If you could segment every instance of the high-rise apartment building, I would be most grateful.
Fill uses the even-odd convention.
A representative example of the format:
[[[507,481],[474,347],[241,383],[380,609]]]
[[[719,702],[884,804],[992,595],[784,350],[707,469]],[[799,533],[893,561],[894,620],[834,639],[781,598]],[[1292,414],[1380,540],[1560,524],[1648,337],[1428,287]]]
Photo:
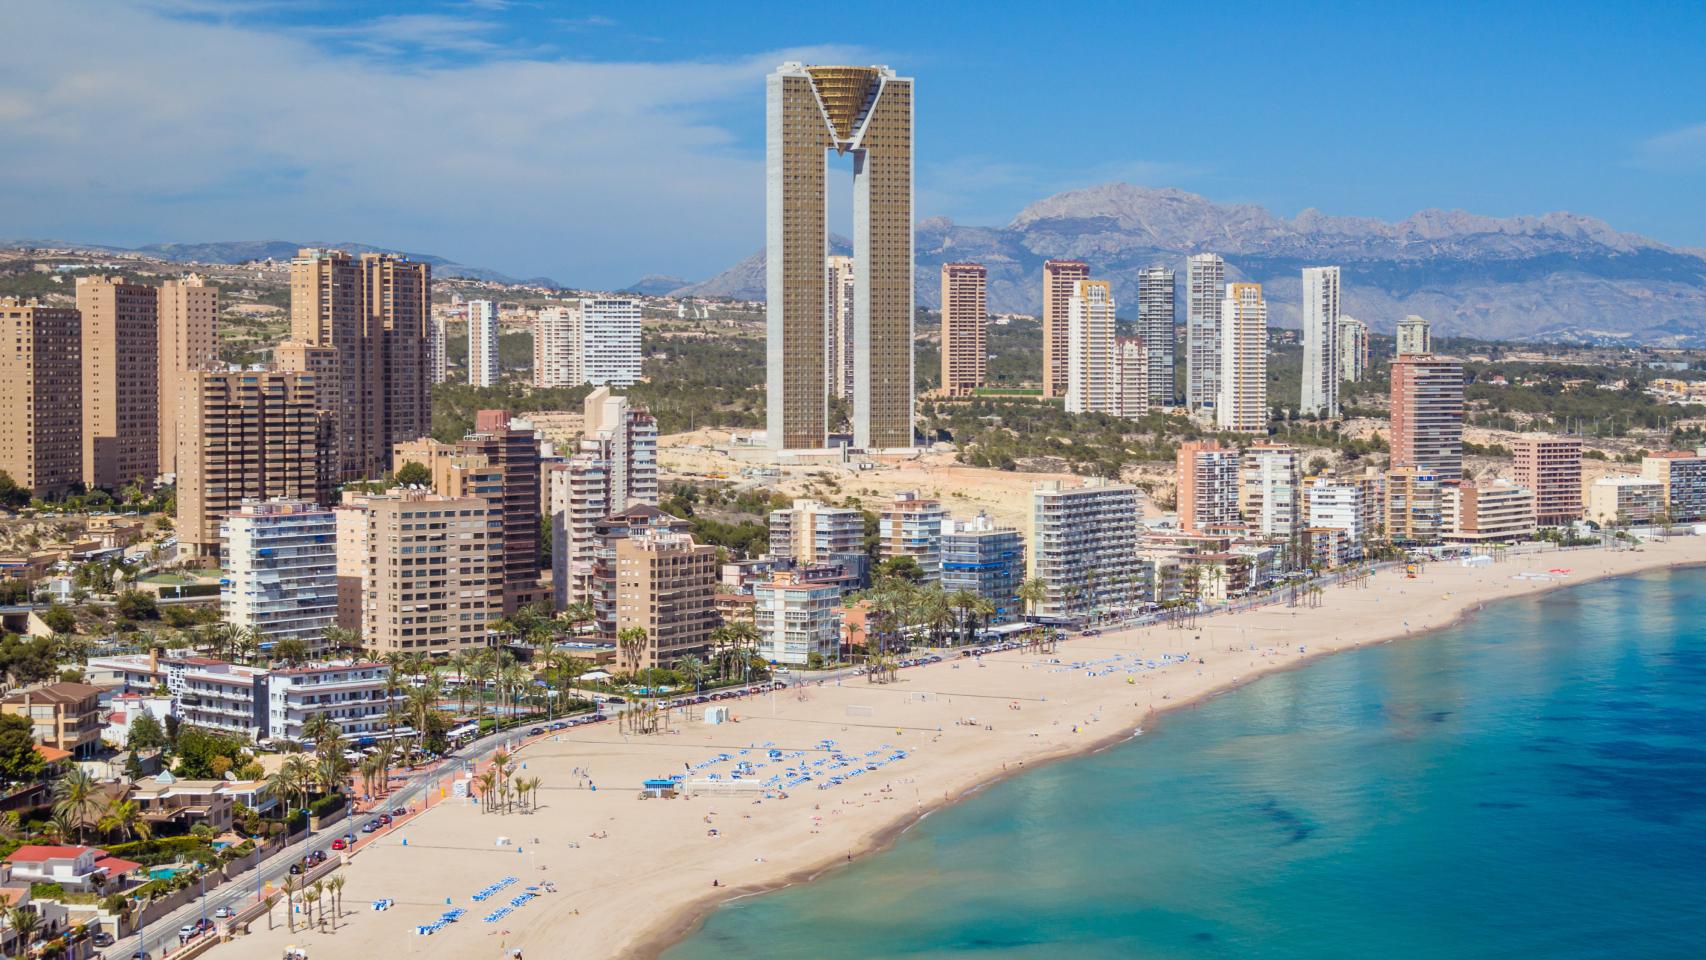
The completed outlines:
[[[983,265],[974,263],[944,263],[941,268],[941,389],[947,396],[968,396],[985,385],[987,377],[987,316],[986,291],[987,271]]]
[[[585,428],[577,449],[566,462],[552,465],[548,472],[549,499],[552,522],[552,593],[557,607],[589,600],[598,522],[631,506],[658,504],[657,427],[655,418],[645,409],[632,406],[626,397],[612,395],[607,386],[592,390],[585,402]]]
[[[1341,270],[1336,266],[1302,268],[1302,337],[1303,355],[1300,411],[1304,416],[1337,417],[1339,412]]]
[[[1665,513],[1664,486],[1659,481],[1637,476],[1619,475],[1600,477],[1587,487],[1585,514],[1588,520],[1603,527],[1651,524]]]
[[[1689,523],[1706,518],[1706,460],[1695,452],[1683,451],[1662,451],[1645,456],[1642,461],[1641,477],[1661,483],[1665,515],[1672,523]]]
[[[581,365],[585,382],[598,386],[604,385],[629,387],[641,379],[641,308],[636,300],[617,298],[586,298],[581,300]]]
[[[792,571],[778,571],[770,581],[754,584],[754,623],[759,635],[756,653],[768,661],[799,666],[836,659],[841,641],[841,619],[836,609],[841,602],[841,590],[835,582],[807,579]]]
[[[1074,618],[1130,607],[1137,572],[1138,492],[1134,486],[1092,478],[1079,487],[1066,489],[1059,481],[1045,481],[1034,488],[1029,550],[1029,574],[1044,581],[1047,595],[1035,611],[1040,616]]]
[[[264,651],[283,639],[299,640],[314,654],[325,648],[325,630],[337,624],[336,523],[332,509],[299,499],[274,499],[265,501],[249,500],[225,517],[221,533],[221,565],[224,571],[220,596],[223,621],[251,631]]]
[[[1396,325],[1396,354],[1400,357],[1411,355],[1426,355],[1432,353],[1431,328],[1430,322],[1419,316],[1410,315]]]
[[[922,573],[923,582],[939,583],[941,576],[943,527],[948,515],[938,500],[921,497],[911,492],[900,492],[881,510],[879,522],[879,552],[884,561],[908,556],[913,559]]]
[[[429,319],[429,330],[427,348],[427,358],[428,373],[431,383],[435,385],[446,382],[448,375],[448,358],[445,316],[439,309],[432,309]]]
[[[1341,315],[1339,319],[1339,374],[1342,382],[1360,382],[1367,374],[1369,367],[1369,330],[1367,324],[1350,316]]]
[[[1246,433],[1264,433],[1268,427],[1267,390],[1267,307],[1260,284],[1250,283],[1228,284],[1221,312],[1219,357],[1220,361],[1219,393],[1215,408],[1216,423],[1221,429]]]
[[[1146,344],[1141,338],[1131,337],[1116,338],[1114,349],[1114,398],[1112,414],[1129,419],[1143,418],[1149,412],[1151,399],[1150,363]]]
[[[1115,353],[1116,327],[1116,306],[1109,282],[1101,280],[1081,280],[1068,303],[1067,334],[1068,339],[1067,382],[1064,408],[1070,413],[1091,413],[1116,414],[1117,364]]]
[[[1319,477],[1309,483],[1307,525],[1312,530],[1342,530],[1345,544],[1340,556],[1349,559],[1360,559],[1364,554],[1366,544],[1376,533],[1368,524],[1369,507],[1365,485],[1332,477]]]
[[[815,66],[788,61],[767,78],[767,339],[768,443],[776,449],[819,449],[827,443],[826,268],[826,150],[853,157],[855,287],[853,425],[855,446],[868,449],[908,448],[913,445],[914,236],[913,231],[913,83],[886,67]]]
[[[291,264],[291,340],[336,350],[337,379],[332,433],[334,481],[376,477],[386,472],[393,443],[431,434],[430,395],[433,377],[429,362],[432,337],[430,266],[390,254],[363,254],[358,260],[339,250],[303,249]]]
[[[83,479],[81,323],[79,311],[8,298],[0,300],[0,337],[14,345],[11,351],[0,349],[0,405],[10,412],[12,427],[0,431],[0,467],[18,484],[45,498],[68,492]]]
[[[472,497],[448,497],[413,489],[383,495],[349,495],[338,514],[340,602],[344,583],[353,574],[357,581],[360,600],[359,627],[364,647],[384,653],[417,653],[438,657],[492,645],[491,624],[503,616],[501,559],[502,521],[488,501]]]
[[[1395,359],[1391,365],[1390,456],[1392,466],[1411,466],[1423,468],[1446,483],[1462,479],[1462,434],[1464,415],[1464,380],[1462,364],[1458,360],[1425,354],[1405,354]]]
[[[500,377],[500,367],[498,353],[498,316],[495,302],[488,300],[470,300],[467,304],[467,353],[468,357],[467,380],[469,385],[477,387],[492,387],[497,385]]]
[[[809,499],[796,499],[788,509],[772,511],[768,516],[769,554],[776,557],[789,558],[801,565],[833,562],[846,555],[864,552],[864,517],[860,510],[844,507],[834,507]]]
[[[1240,456],[1237,450],[1224,447],[1216,439],[1181,442],[1176,452],[1176,505],[1180,530],[1187,533],[1205,533],[1214,528],[1240,523]]]
[[[1385,528],[1387,540],[1401,544],[1426,544],[1436,542],[1440,537],[1442,526],[1442,486],[1436,477],[1416,467],[1394,467],[1385,476]]]
[[[533,386],[542,389],[573,387],[586,382],[582,364],[581,307],[576,305],[548,307],[540,310],[535,321],[534,341]]]
[[[1016,529],[998,525],[986,514],[981,513],[970,520],[950,520],[945,522],[942,533],[942,589],[949,594],[964,590],[990,601],[996,607],[989,622],[1000,623],[1014,620],[1023,614],[1017,593],[1025,578],[1026,549],[1023,535]]]
[[[1141,269],[1138,273],[1138,320],[1137,333],[1146,353],[1148,406],[1172,406],[1176,397],[1175,354],[1176,335],[1175,322],[1175,276],[1173,271],[1158,266]]]
[[[1071,300],[1080,293],[1080,283],[1089,279],[1088,263],[1078,260],[1047,260],[1043,267],[1043,312],[1042,316],[1043,358],[1042,384],[1043,396],[1049,398],[1066,396],[1070,379]]]
[[[1299,451],[1289,445],[1273,443],[1257,443],[1246,449],[1241,458],[1237,508],[1253,534],[1266,539],[1290,540],[1301,528],[1300,503],[1301,465]]]
[[[179,417],[176,502],[180,556],[218,557],[222,521],[249,500],[294,499],[324,504],[329,498],[325,441],[315,379],[312,374],[246,369],[188,371],[178,399]]]
[[[1226,290],[1225,261],[1215,253],[1191,255],[1187,260],[1186,295],[1186,401],[1191,410],[1212,410],[1219,400],[1221,368],[1221,327],[1222,305]]]
[[[649,531],[613,540],[615,567],[615,620],[618,670],[629,671],[671,666],[688,656],[706,655],[716,620],[713,598],[717,579],[717,547],[697,544],[687,532]],[[623,633],[632,629],[644,630],[644,643],[633,647],[623,642]]]
[[[829,396],[851,401],[854,392],[855,292],[855,263],[853,257],[832,255],[826,258],[826,365]]]
[[[94,276],[77,278],[76,299],[81,316],[83,480],[87,485],[115,491],[127,483],[152,481],[159,469],[158,361],[158,305],[156,288],[115,277]]]
[[[158,456],[157,473],[170,474],[176,471],[177,441],[177,403],[181,381],[187,372],[217,363],[219,359],[217,333],[218,289],[205,283],[201,277],[192,274],[181,279],[164,281],[158,290],[158,365],[157,376]]]
[[[1563,526],[1581,519],[1583,512],[1582,444],[1579,438],[1532,434],[1522,434],[1511,443],[1514,458],[1513,478],[1517,484],[1534,492],[1536,521],[1540,526]]]
[[[673,536],[687,537],[690,532],[690,523],[649,504],[636,504],[601,519],[595,526],[592,571],[589,590],[584,601],[592,607],[596,635],[607,641],[615,641],[618,636],[618,606],[622,599],[618,594],[618,545],[623,539],[640,537]]]

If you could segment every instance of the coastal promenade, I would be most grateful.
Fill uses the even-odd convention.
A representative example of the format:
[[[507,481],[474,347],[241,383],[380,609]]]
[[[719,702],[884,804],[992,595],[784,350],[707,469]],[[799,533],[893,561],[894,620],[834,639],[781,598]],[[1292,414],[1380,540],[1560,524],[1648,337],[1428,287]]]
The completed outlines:
[[[529,956],[654,956],[720,901],[806,878],[884,844],[927,812],[999,777],[1130,737],[1171,709],[1336,650],[1412,637],[1476,613],[1489,602],[1646,569],[1706,562],[1706,538],[1679,537],[1629,550],[1596,549],[1515,554],[1483,567],[1431,563],[1413,580],[1397,567],[1327,588],[1316,599],[1291,605],[1283,599],[1233,614],[1116,630],[1065,641],[1050,655],[1016,651],[905,670],[889,685],[849,677],[736,703],[731,722],[713,726],[678,715],[667,733],[633,738],[610,723],[550,734],[519,750],[523,775],[542,778],[538,813],[484,813],[476,802],[444,802],[370,845],[347,867],[346,911],[335,932],[288,933],[282,920],[212,950],[213,956],[275,960],[291,942],[319,956],[495,957],[519,947]],[[743,763],[749,780],[777,783],[787,796],[760,799],[735,788],[674,800],[640,799],[643,781],[681,773],[697,781],[729,777]],[[414,931],[458,907],[466,913],[429,936]],[[497,898],[471,899],[496,883],[505,885]],[[379,898],[395,902],[387,911],[368,909]]]

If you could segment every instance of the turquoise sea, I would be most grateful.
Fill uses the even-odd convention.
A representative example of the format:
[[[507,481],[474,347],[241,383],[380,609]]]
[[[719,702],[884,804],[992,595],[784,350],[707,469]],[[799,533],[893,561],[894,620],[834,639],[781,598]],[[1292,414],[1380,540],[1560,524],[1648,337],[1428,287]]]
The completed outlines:
[[[723,907],[695,935],[665,953],[667,960],[753,958],[1182,958],[1522,958],[1526,960],[1706,958],[1706,571],[1679,571],[1607,581],[1489,606],[1460,626],[1426,637],[1340,654],[1165,717],[1139,739],[1095,755],[1029,771],[924,820],[889,849],[806,884]]]

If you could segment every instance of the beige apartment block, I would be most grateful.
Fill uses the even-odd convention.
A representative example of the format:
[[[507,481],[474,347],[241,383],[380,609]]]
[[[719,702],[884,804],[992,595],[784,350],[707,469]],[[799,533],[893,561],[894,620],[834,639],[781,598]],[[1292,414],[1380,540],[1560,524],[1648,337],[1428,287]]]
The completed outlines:
[[[1220,365],[1219,392],[1215,410],[1217,424],[1221,429],[1245,433],[1266,433],[1269,419],[1267,404],[1267,306],[1260,284],[1252,283],[1228,283],[1220,320]]]
[[[266,500],[278,497],[326,503],[329,495],[326,446],[314,376],[310,374],[263,370],[191,370],[184,379],[178,402],[180,409],[177,494],[177,526],[181,554],[190,557],[218,557],[220,545],[219,528],[224,518],[241,508],[245,499]]]
[[[1516,483],[1534,492],[1536,521],[1541,526],[1565,525],[1581,519],[1583,513],[1582,444],[1579,438],[1531,434],[1525,434],[1516,438],[1512,446],[1514,458],[1513,477]]]
[[[359,566],[360,626],[364,646],[382,653],[421,653],[436,657],[492,645],[491,624],[502,617],[501,518],[485,500],[472,497],[446,497],[419,491],[350,498],[338,510],[340,619],[348,566]]]
[[[708,651],[710,634],[716,625],[714,597],[717,574],[716,547],[696,544],[689,534],[659,531],[615,539],[615,618],[618,641],[618,666],[625,671],[669,666],[690,655],[700,655]],[[626,649],[621,641],[622,632],[636,627],[645,631],[646,643],[638,649]]]
[[[83,481],[90,486],[115,490],[134,481],[148,482],[158,475],[159,455],[157,296],[155,287],[125,281],[122,277],[94,276],[77,279],[76,296],[82,327]]]
[[[1087,262],[1076,260],[1048,260],[1043,266],[1043,312],[1042,319],[1043,353],[1042,388],[1044,397],[1065,397],[1069,381],[1070,319],[1071,300],[1078,292],[1080,282],[1090,279]]]
[[[218,315],[218,289],[205,283],[201,277],[193,274],[181,279],[165,281],[157,292],[159,321],[157,385],[159,456],[157,473],[164,474],[176,473],[178,401],[182,381],[189,371],[208,368],[218,361],[217,319]]]
[[[986,269],[981,263],[943,263],[941,270],[941,389],[947,396],[968,396],[985,385],[987,378],[987,334]]]
[[[80,315],[76,309],[54,307],[9,298],[0,300],[0,334],[14,349],[0,352],[0,402],[11,418],[11,428],[0,431],[0,468],[18,484],[46,497],[66,492],[82,480],[82,432]]]
[[[854,445],[866,449],[905,448],[913,444],[913,314],[915,310],[913,252],[913,82],[881,66],[813,66],[788,61],[767,78],[767,442],[775,449],[815,449],[827,444],[827,397],[830,382],[826,310],[829,300],[826,254],[826,151],[852,157],[853,173],[855,283],[853,421]]]

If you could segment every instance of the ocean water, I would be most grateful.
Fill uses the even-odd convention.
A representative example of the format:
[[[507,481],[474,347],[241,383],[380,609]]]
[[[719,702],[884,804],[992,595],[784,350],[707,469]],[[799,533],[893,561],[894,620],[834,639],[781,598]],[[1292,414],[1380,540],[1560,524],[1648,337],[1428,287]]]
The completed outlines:
[[[1489,606],[1459,626],[1434,635],[1341,654],[1160,719],[1143,737],[1099,754],[1032,770],[926,819],[891,848],[806,884],[727,905],[665,960],[756,958],[1180,958],[1521,958],[1531,960],[1706,958],[1706,571],[1680,571],[1613,580]]]

